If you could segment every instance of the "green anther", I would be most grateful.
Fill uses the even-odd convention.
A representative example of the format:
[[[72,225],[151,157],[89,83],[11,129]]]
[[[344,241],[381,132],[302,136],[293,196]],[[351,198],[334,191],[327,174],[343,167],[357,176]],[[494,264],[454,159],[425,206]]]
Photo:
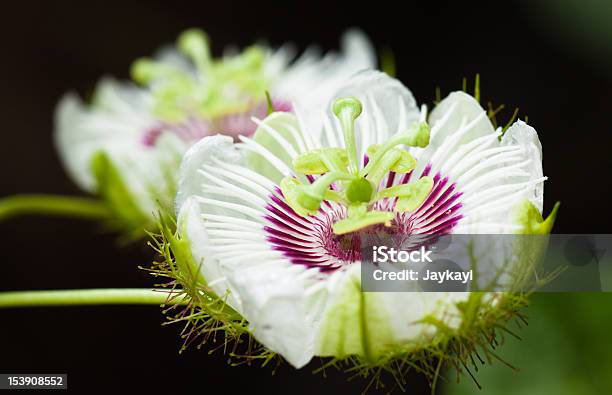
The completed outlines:
[[[320,205],[325,196],[326,195],[318,195],[314,194],[306,187],[297,190],[297,200],[298,204],[311,212],[315,212],[320,209]]]
[[[300,186],[301,188],[303,186],[298,180],[292,177],[286,177],[282,179],[280,184],[281,190],[285,199],[288,204],[298,215],[303,216],[315,215],[318,209],[318,207],[314,209],[302,206],[302,205],[299,201],[299,197],[301,194]]]
[[[384,156],[376,162],[369,173],[366,177],[372,184],[378,186],[385,175],[401,160],[402,156],[401,150],[397,149],[387,151]]]
[[[348,157],[346,151],[340,148],[323,148],[321,149],[314,149],[301,154],[293,159],[292,164],[295,171],[299,173],[307,175],[322,174],[331,171],[344,171],[348,165]]]
[[[362,105],[358,99],[349,97],[337,99],[332,106],[332,111],[339,120],[343,131],[345,145],[349,162],[349,172],[352,174],[358,174],[359,168],[359,161],[357,157],[357,150],[355,138],[355,127],[354,123],[361,113],[362,111]]]
[[[346,197],[349,202],[354,203],[367,203],[371,200],[374,189],[375,190],[371,182],[366,179],[362,178],[356,178],[347,183],[346,190]]]
[[[325,192],[325,200],[329,201],[333,201],[340,204],[345,206],[349,205],[349,203],[340,192],[331,189]]]
[[[415,123],[409,130],[405,142],[402,143],[409,146],[423,148],[429,145],[430,133],[430,128],[428,124],[424,122],[419,123]]]
[[[401,193],[408,192],[407,194],[401,194],[398,196],[398,200],[396,204],[395,210],[399,212],[409,212],[414,210],[420,206],[431,192],[434,183],[432,177],[423,177],[416,182],[408,184],[406,190]]]
[[[367,204],[361,203],[357,203],[359,204],[349,204],[348,206],[347,215],[350,219],[351,218],[361,217],[367,214],[368,209]]]
[[[191,58],[200,72],[204,72],[210,68],[211,62],[211,58],[208,38],[202,30],[198,29],[190,29],[181,33],[178,39],[178,46],[180,50]]]
[[[321,203],[325,198],[331,184],[337,181],[350,179],[351,177],[345,173],[330,172],[317,179],[315,182],[309,185],[303,185],[296,179],[292,177],[285,177],[281,182],[281,189],[289,205],[300,215],[314,215],[319,208]]]
[[[400,158],[398,160],[389,170],[398,173],[402,174],[407,173],[413,170],[416,166],[416,161],[412,155],[406,150],[398,148],[394,148],[391,150],[396,151],[400,154]],[[375,156],[377,152],[381,145],[371,145],[367,150],[368,156],[371,157]]]
[[[146,58],[141,58],[134,61],[131,67],[131,73],[132,79],[141,84],[145,84],[165,73],[162,66],[161,66],[156,62],[150,59]]]
[[[400,145],[404,145],[421,148],[425,147],[429,144],[430,132],[429,126],[425,123],[414,123],[409,129],[408,131],[394,135],[389,140],[375,148],[375,153],[370,158],[368,164],[358,173],[362,176],[367,175],[371,170],[384,156],[388,151]]]
[[[395,216],[394,212],[370,211],[359,217],[351,217],[338,221],[331,226],[334,233],[339,235],[354,232],[369,226],[379,224],[385,224],[385,226],[390,226],[390,222]]]

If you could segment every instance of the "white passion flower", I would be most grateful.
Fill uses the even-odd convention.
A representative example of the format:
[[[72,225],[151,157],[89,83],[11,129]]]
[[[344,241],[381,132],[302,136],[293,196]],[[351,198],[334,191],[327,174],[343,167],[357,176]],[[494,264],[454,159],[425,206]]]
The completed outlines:
[[[56,111],[56,144],[66,169],[77,184],[86,191],[101,195],[110,205],[121,223],[138,232],[152,224],[159,205],[170,208],[175,193],[176,175],[182,154],[194,143],[206,136],[222,133],[235,138],[240,135],[252,135],[256,126],[250,120],[251,116],[264,117],[271,111],[302,112],[307,115],[313,107],[321,107],[315,101],[332,93],[345,76],[362,69],[375,67],[376,57],[367,39],[360,31],[350,31],[343,35],[341,53],[332,52],[322,56],[312,47],[296,59],[292,46],[286,45],[275,51],[257,44],[237,53],[230,53],[219,59],[213,59],[210,54],[208,39],[202,31],[193,29],[180,34],[176,48],[164,49],[156,59],[141,59],[135,62],[132,69],[133,79],[143,87],[106,78],[100,82],[90,103],[84,103],[72,92],[61,98]]]
[[[348,359],[367,369],[394,367],[399,370],[416,366],[433,375],[432,362],[458,358],[457,367],[478,347],[495,340],[495,327],[516,313],[518,299],[509,294],[455,293],[365,293],[360,288],[360,234],[376,225],[397,233],[418,234],[549,232],[555,216],[542,220],[543,191],[542,152],[536,130],[520,120],[504,132],[493,127],[485,111],[473,97],[460,91],[449,94],[427,117],[425,105],[420,111],[410,91],[396,80],[374,70],[357,73],[335,92],[327,107],[321,110],[321,130],[306,130],[299,114],[275,113],[262,120],[253,138],[240,137],[237,144],[231,137],[219,135],[203,138],[186,153],[182,162],[176,205],[178,220],[177,233],[171,240],[173,270],[191,273],[182,279],[182,286],[195,300],[191,307],[214,296],[226,302],[233,321],[239,316],[255,339],[299,369],[315,356],[330,357],[335,361]]]

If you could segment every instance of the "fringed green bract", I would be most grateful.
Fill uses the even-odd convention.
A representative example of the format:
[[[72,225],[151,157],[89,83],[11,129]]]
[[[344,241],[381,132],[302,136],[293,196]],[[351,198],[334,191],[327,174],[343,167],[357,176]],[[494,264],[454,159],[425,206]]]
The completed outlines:
[[[226,296],[220,296],[214,293],[200,273],[200,263],[194,261],[186,241],[179,238],[176,232],[176,225],[172,219],[160,214],[159,233],[150,233],[152,241],[148,242],[158,254],[159,259],[153,262],[152,267],[147,269],[153,277],[167,279],[158,285],[169,290],[169,300],[186,298],[188,304],[181,306],[171,305],[162,310],[168,320],[165,324],[175,324],[181,326],[181,337],[183,341],[180,352],[186,350],[190,345],[200,349],[206,345],[210,345],[209,353],[222,349],[223,353],[230,356],[230,364],[235,365],[260,361],[263,366],[274,360],[280,361],[276,354],[264,347],[255,340],[249,330],[247,321],[236,311],[226,303]]]

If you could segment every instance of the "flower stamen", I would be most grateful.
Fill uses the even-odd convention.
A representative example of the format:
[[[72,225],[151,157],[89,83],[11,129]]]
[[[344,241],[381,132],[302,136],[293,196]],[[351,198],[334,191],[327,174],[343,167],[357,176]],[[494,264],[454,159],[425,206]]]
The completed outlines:
[[[398,133],[381,145],[372,145],[366,149],[370,160],[360,171],[355,134],[355,123],[362,111],[362,105],[357,98],[339,98],[332,104],[332,112],[339,119],[344,138],[345,148],[330,148],[310,150],[293,159],[293,169],[300,174],[310,176],[319,174],[318,178],[309,185],[303,184],[295,177],[285,177],[281,182],[281,190],[291,208],[301,216],[314,216],[320,210],[322,201],[328,200],[333,201],[346,207],[346,218],[338,219],[332,226],[333,232],[340,235],[353,232],[372,225],[381,224],[389,227],[396,213],[415,210],[423,203],[433,188],[434,183],[431,177],[425,176],[410,184],[406,183],[379,190],[384,177],[391,172],[405,174],[411,172],[416,166],[416,161],[403,146],[426,147],[429,143],[429,126],[424,122],[415,123],[407,131]],[[389,211],[376,210],[374,203],[383,199],[396,199],[396,202]]]

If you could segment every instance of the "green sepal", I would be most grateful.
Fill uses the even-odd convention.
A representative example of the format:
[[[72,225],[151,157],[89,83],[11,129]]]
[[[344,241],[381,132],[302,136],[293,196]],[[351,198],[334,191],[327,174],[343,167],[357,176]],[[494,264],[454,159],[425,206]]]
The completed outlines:
[[[516,233],[523,234],[549,234],[551,231],[553,226],[560,206],[560,202],[558,202],[554,205],[553,209],[546,219],[544,219],[539,211],[529,200],[525,199],[514,208],[512,214],[514,218],[514,222],[521,226],[521,230]]]
[[[142,212],[135,198],[126,185],[122,178],[120,173],[106,153],[102,151],[98,151],[91,159],[91,170],[97,184],[97,193],[107,202],[109,207],[118,219],[117,224],[112,224],[115,226],[128,229],[128,231],[136,233],[140,235],[150,222],[149,217]]]
[[[318,200],[318,205],[315,199],[310,200],[308,195],[304,193],[303,189],[304,185],[299,182],[296,178],[290,177],[284,177],[280,183],[280,187],[287,204],[298,214],[302,216],[316,215],[321,200]],[[312,207],[316,206],[316,208]]]
[[[347,168],[348,164],[348,157],[345,149],[339,148],[323,148],[321,149],[313,149],[299,155],[293,159],[292,164],[295,171],[307,175],[322,174],[334,170],[343,170]],[[340,169],[333,169],[332,166],[336,167],[340,166]]]
[[[389,222],[394,218],[395,214],[393,212],[371,211],[360,216],[354,217],[349,217],[336,222],[332,225],[333,232],[336,234],[344,234],[353,232],[367,227],[372,225],[381,224],[390,225]]]

